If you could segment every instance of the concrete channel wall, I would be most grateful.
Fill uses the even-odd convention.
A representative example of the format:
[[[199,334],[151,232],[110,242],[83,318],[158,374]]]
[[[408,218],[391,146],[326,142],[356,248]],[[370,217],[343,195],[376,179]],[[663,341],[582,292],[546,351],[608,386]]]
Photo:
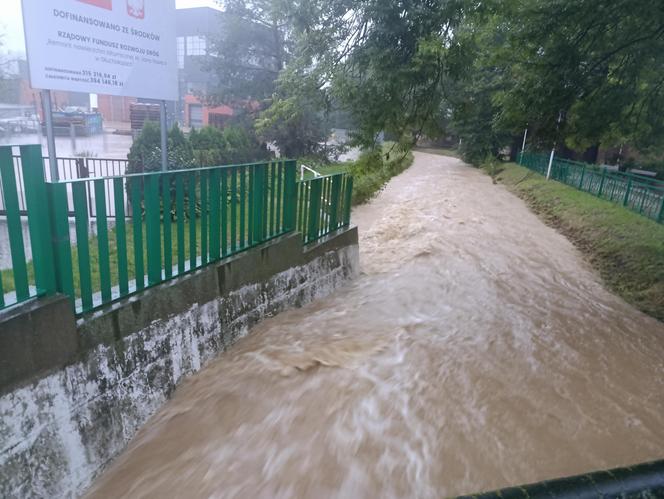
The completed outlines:
[[[136,432],[166,401],[183,378],[196,372],[242,337],[262,319],[326,296],[357,274],[359,265],[357,228],[330,235],[312,247],[303,247],[300,234],[285,236],[233,258],[147,291],[102,311],[76,321],[66,298],[60,297],[34,301],[0,314],[0,497],[75,497],[81,494],[110,461],[122,451]]]

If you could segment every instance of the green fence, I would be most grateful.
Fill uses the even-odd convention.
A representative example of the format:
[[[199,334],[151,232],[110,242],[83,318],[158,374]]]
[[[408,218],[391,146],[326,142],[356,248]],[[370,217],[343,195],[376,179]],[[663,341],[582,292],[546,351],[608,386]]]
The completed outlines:
[[[350,224],[351,202],[353,183],[352,177],[347,174],[337,174],[298,182],[297,230],[302,233],[305,244],[313,242],[337,230]]]
[[[29,261],[50,251],[50,234],[43,231],[43,221],[48,219],[49,214],[46,202],[46,189],[43,180],[43,167],[40,146],[21,146],[21,157],[20,172],[16,171],[11,147],[0,147],[0,189],[6,218],[0,222],[2,241],[4,248],[0,248],[5,253],[8,247],[11,257],[11,270],[3,273],[0,279],[0,308],[29,300],[34,297],[54,292],[55,288],[53,273],[52,258],[40,259],[40,264],[35,265]],[[21,198],[33,207],[28,216],[28,232],[24,231],[21,216]]]
[[[561,159],[554,159],[551,171],[551,178],[601,198],[621,204],[625,207],[660,223],[664,223],[664,184],[660,182],[632,174],[610,171],[605,168],[594,165]],[[547,174],[549,159],[548,154],[522,153],[520,160],[521,165],[543,175]]]
[[[57,166],[60,180],[69,180],[92,177],[97,177],[120,176],[124,175],[128,166],[128,160],[124,159],[86,158],[81,157],[77,158],[63,157],[57,157]],[[20,155],[13,155],[14,164],[15,178],[17,185],[18,202],[21,215],[27,215],[27,208],[26,204],[22,170],[22,164]],[[50,176],[49,158],[44,157],[45,169],[45,176],[47,181],[51,181]],[[4,200],[0,196],[0,216],[6,215]],[[114,209],[113,205],[109,203],[107,207],[107,212],[112,213]],[[106,199],[111,199],[109,195]]]
[[[343,174],[300,183],[296,183],[296,162],[287,161],[93,178],[45,182],[40,146],[21,146],[21,163],[29,229],[29,241],[24,237],[18,199],[20,188],[17,184],[11,147],[0,147],[0,166],[2,197],[6,212],[6,230],[11,249],[11,269],[3,271],[0,281],[0,309],[38,296],[62,293],[71,297],[73,306],[78,314],[89,312],[122,298],[190,272],[295,230],[301,225],[304,242],[309,243],[349,223],[351,178]],[[298,203],[298,192],[304,197]]]

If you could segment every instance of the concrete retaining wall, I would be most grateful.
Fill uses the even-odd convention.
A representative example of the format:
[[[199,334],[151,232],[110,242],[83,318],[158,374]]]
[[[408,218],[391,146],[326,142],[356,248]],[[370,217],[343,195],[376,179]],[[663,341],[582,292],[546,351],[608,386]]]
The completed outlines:
[[[356,228],[331,236],[312,248],[304,249],[299,235],[286,236],[234,258],[143,293],[75,323],[66,301],[55,299],[28,304],[26,309],[0,316],[0,450],[0,497],[69,497],[79,495],[111,460],[121,452],[138,429],[168,398],[182,378],[198,371],[209,361],[229,347],[259,321],[289,308],[300,306],[329,294],[357,274],[359,261]]]

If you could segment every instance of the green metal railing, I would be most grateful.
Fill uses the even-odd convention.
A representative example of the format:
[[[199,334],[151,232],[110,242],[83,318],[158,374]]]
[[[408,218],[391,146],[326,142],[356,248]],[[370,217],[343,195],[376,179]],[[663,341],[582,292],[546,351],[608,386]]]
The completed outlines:
[[[551,178],[603,199],[618,203],[631,210],[660,223],[664,223],[664,184],[650,179],[627,173],[613,172],[599,166],[561,159],[554,159],[551,170]],[[520,160],[521,165],[543,175],[547,174],[549,159],[548,154],[522,153]]]
[[[84,313],[121,298],[180,276],[295,230],[296,165],[293,161],[217,167],[68,181],[48,184],[56,234],[55,256],[59,290],[76,298],[76,312]],[[67,213],[73,210],[76,229],[76,244],[70,242]],[[106,209],[109,190],[113,196],[114,216],[109,216]],[[93,207],[87,202],[91,196],[94,200]]]
[[[337,174],[298,182],[297,230],[302,233],[305,244],[311,243],[341,228],[349,226],[350,221],[353,180],[349,174]]]
[[[0,225],[0,229],[5,233],[3,239],[7,241],[11,255],[11,270],[3,273],[0,283],[0,308],[23,302],[35,297],[55,292],[54,271],[51,258],[43,258],[50,252],[50,233],[44,230],[44,222],[49,220],[45,182],[43,180],[43,167],[40,146],[21,146],[21,174],[24,181],[20,186],[12,155],[12,148],[4,145],[0,150],[0,189],[5,210],[5,218]],[[24,237],[19,198],[23,196],[32,209],[28,215],[28,238]]]
[[[541,498],[576,499],[617,498],[640,498],[647,499],[664,497],[664,460],[627,467],[603,471],[572,477],[547,481],[534,484],[508,488],[498,491],[462,496],[457,499],[534,499]]]
[[[236,254],[300,228],[305,243],[311,243],[336,230],[349,225],[352,178],[343,174],[297,183],[295,161],[261,163],[46,182],[40,146],[21,146],[19,164],[24,185],[19,185],[11,147],[0,147],[0,189],[7,220],[0,219],[0,232],[5,231],[11,252],[11,269],[3,270],[0,282],[0,309],[40,296],[62,293],[71,297],[74,310],[80,315]],[[24,194],[30,238],[24,236],[19,197]]]
[[[57,164],[60,180],[69,180],[93,177],[101,177],[120,176],[124,175],[128,166],[128,160],[124,159],[88,158],[57,157]],[[24,216],[27,215],[27,207],[25,198],[21,159],[20,155],[14,155],[13,157],[20,213]],[[48,166],[49,158],[44,158],[45,167],[44,172],[47,181],[51,181],[51,177],[50,167]],[[1,196],[0,199],[0,216],[6,215],[5,205]],[[109,202],[107,209],[108,214],[112,214],[114,210],[114,206]],[[111,199],[110,191],[107,195],[107,200]]]

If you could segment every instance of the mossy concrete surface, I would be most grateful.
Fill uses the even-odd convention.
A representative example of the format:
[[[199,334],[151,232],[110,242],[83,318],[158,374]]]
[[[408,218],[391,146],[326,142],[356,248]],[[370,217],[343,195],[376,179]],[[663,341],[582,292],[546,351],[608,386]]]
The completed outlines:
[[[168,398],[183,378],[198,371],[249,331],[252,326],[265,318],[326,296],[358,274],[359,254],[357,228],[337,232],[308,247],[303,247],[300,234],[285,236],[240,255],[152,289],[76,321],[66,298],[38,300],[0,319],[0,363],[17,366],[25,362],[25,369],[16,371],[0,387],[0,497],[70,497],[80,495],[110,460],[120,453],[135,433]],[[47,363],[40,360],[51,355]]]

